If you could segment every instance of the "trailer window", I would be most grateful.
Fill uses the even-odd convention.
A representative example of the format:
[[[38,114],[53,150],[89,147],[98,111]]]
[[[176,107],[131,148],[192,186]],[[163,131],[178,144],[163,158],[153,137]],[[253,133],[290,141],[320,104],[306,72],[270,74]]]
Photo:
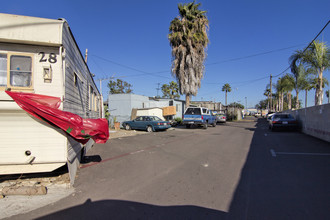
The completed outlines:
[[[32,58],[27,56],[22,56],[14,55],[10,57],[10,85],[16,87],[29,87],[31,86],[32,66]]]
[[[16,91],[32,89],[32,56],[26,54],[22,55],[7,53],[9,54],[0,54],[0,87],[12,88]],[[4,88],[0,88],[0,90],[4,90]]]
[[[7,84],[7,55],[3,54],[0,54],[0,86],[6,86]]]

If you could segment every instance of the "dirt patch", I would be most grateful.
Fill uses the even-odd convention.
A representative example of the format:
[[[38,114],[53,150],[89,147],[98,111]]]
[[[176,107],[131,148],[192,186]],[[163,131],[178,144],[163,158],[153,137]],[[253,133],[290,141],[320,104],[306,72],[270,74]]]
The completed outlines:
[[[149,132],[144,131],[130,130],[126,130],[122,129],[116,130],[110,129],[109,132],[109,139],[120,138],[130,136],[140,135],[142,134],[146,134]]]

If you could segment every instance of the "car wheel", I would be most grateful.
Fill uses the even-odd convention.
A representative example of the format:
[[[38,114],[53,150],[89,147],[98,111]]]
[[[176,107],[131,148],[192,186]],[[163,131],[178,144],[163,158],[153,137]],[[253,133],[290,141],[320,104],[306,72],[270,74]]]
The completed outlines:
[[[148,126],[147,128],[147,132],[153,132],[153,130],[152,126]]]
[[[216,127],[217,124],[214,120],[213,125],[213,127]]]
[[[203,124],[203,129],[207,129],[208,125],[208,123],[204,123],[206,124]]]
[[[131,126],[128,124],[125,125],[125,130],[131,130]]]

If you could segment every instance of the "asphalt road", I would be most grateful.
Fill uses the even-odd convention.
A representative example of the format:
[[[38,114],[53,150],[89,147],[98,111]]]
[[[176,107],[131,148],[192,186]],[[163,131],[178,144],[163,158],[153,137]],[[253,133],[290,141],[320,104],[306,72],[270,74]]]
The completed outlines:
[[[265,119],[251,120],[229,123],[205,130],[197,128],[193,129],[178,128],[172,130],[110,140],[107,144],[94,146],[89,152],[89,161],[81,166],[75,185],[76,193],[60,201],[28,213],[12,217],[12,219],[199,219],[282,219],[329,219],[330,213],[330,144],[297,132],[269,132]]]

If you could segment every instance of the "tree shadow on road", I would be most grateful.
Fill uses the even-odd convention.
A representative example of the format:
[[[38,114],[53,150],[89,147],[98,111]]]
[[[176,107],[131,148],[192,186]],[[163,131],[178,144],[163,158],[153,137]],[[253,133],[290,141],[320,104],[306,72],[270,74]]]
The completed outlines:
[[[226,213],[216,210],[195,206],[191,206],[187,205],[183,206],[159,206],[135,202],[118,200],[111,200],[91,201],[89,198],[84,204],[66,209],[55,213],[44,216],[37,219],[81,219],[113,219],[117,220],[146,219],[179,220],[191,219],[192,220],[196,219],[215,220],[222,220],[226,219]]]

